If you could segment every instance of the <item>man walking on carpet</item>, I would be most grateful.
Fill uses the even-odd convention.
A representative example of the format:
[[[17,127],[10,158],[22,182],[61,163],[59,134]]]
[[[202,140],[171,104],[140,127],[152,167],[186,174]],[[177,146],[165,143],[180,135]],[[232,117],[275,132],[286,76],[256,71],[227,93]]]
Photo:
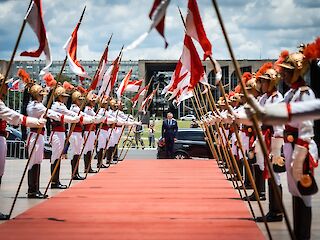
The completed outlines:
[[[174,143],[176,140],[176,135],[178,131],[178,125],[176,120],[174,119],[173,118],[173,114],[170,112],[168,112],[167,115],[167,119],[163,121],[162,128],[162,137],[165,143],[166,151],[166,157],[169,158],[173,158],[173,155]]]

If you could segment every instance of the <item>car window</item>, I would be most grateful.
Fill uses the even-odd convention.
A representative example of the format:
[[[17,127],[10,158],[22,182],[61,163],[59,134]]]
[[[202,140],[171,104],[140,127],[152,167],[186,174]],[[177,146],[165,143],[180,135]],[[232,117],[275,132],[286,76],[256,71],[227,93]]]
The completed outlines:
[[[177,135],[177,139],[179,140],[183,140],[200,141],[204,141],[204,133],[201,131],[180,131],[180,132],[178,131]]]

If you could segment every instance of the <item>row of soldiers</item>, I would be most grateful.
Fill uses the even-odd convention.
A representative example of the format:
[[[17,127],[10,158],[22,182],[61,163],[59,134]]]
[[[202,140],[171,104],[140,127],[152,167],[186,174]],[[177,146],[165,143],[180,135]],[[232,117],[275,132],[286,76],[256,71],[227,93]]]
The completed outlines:
[[[134,120],[133,116],[125,114],[122,110],[122,104],[114,99],[105,97],[100,100],[97,95],[91,92],[87,93],[76,88],[65,87],[61,85],[54,88],[49,95],[47,88],[28,80],[23,98],[23,106],[20,114],[13,110],[6,107],[2,100],[6,94],[8,89],[7,82],[3,85],[1,94],[0,109],[0,185],[4,171],[6,152],[6,127],[7,123],[12,125],[25,127],[29,128],[27,136],[27,145],[30,161],[28,167],[28,198],[47,198],[48,196],[40,192],[39,188],[40,170],[42,161],[44,157],[44,151],[45,137],[49,130],[51,130],[49,141],[52,147],[51,164],[51,189],[66,189],[66,185],[61,184],[60,179],[60,161],[65,148],[66,139],[69,132],[71,133],[69,137],[69,147],[71,163],[72,180],[83,180],[84,178],[79,175],[78,167],[81,156],[83,154],[85,173],[96,173],[97,171],[92,169],[91,162],[96,146],[97,152],[97,168],[106,168],[113,162],[118,161],[118,143],[123,132],[123,128],[127,126],[140,125],[141,123]],[[47,109],[43,102],[48,101],[50,94],[54,94],[54,101],[50,109]],[[73,102],[68,110],[67,106],[68,100]],[[0,214],[0,219],[7,219],[6,215]],[[84,100],[86,103],[84,109],[82,109]],[[107,166],[103,162],[105,157]],[[96,105],[100,106],[95,110]]]
[[[289,190],[292,195],[293,207],[293,220],[294,232],[296,239],[310,239],[311,219],[311,196],[317,192],[317,185],[314,178],[314,169],[318,164],[318,149],[314,139],[313,119],[320,119],[320,100],[316,98],[312,89],[306,84],[305,76],[309,68],[310,58],[306,57],[304,46],[297,52],[290,54],[285,50],[275,63],[266,63],[254,74],[246,72],[242,76],[242,80],[246,89],[250,95],[249,98],[245,98],[242,89],[239,85],[225,97],[221,97],[218,102],[219,110],[204,116],[201,121],[202,125],[213,125],[218,123],[225,128],[226,138],[220,128],[216,130],[216,134],[220,136],[219,147],[230,145],[231,152],[244,179],[244,185],[239,188],[254,189],[249,180],[249,173],[244,167],[244,158],[247,159],[254,177],[255,183],[260,202],[266,200],[266,180],[268,184],[268,190],[269,210],[265,217],[257,217],[256,221],[278,222],[283,220],[283,210],[281,205],[282,195],[281,173],[286,172]],[[253,115],[257,116],[260,121],[260,130],[267,148],[268,157],[264,155],[251,120]],[[279,81],[283,81],[290,89],[283,95],[279,92],[278,87]],[[271,161],[276,185],[272,184],[267,166],[267,161]],[[253,193],[243,200],[256,201],[257,194]],[[239,181],[239,177],[234,170],[234,174],[231,180]],[[223,167],[228,167],[224,158]],[[276,194],[277,189],[280,194],[280,200]],[[229,165],[230,171],[236,167]],[[240,136],[240,143],[236,135]]]

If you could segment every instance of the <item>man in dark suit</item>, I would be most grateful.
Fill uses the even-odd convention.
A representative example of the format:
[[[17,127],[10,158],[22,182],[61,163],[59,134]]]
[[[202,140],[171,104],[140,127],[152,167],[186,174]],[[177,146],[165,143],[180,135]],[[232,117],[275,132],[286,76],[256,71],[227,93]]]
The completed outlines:
[[[173,119],[173,114],[170,112],[168,112],[167,115],[167,119],[163,121],[162,128],[162,137],[164,140],[165,141],[166,153],[167,158],[173,158],[173,153],[174,143],[176,140],[176,135],[178,131],[178,126],[177,121]]]

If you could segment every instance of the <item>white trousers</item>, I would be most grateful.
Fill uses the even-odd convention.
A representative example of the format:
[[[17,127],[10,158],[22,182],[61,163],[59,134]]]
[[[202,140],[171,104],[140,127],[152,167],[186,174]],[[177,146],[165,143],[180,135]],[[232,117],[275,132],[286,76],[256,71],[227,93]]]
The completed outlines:
[[[110,139],[108,143],[108,147],[106,148],[113,147],[117,144],[118,144],[118,142],[121,136],[122,128],[123,127],[115,127],[112,132]]]
[[[294,196],[300,197],[304,202],[307,207],[311,207],[311,196],[302,196],[299,191],[297,187],[297,183],[293,177],[292,170],[292,161],[293,163],[292,154],[294,149],[293,148],[291,143],[285,143],[284,146],[284,153],[286,162],[286,167],[287,177],[289,192]],[[309,151],[315,160],[319,159],[318,158],[317,148],[316,143],[312,140],[310,144],[309,145]]]
[[[36,143],[35,139],[36,140],[37,133],[31,132],[30,131],[27,142],[28,152],[30,158],[29,167],[28,165],[29,170],[31,169],[33,165],[37,164],[41,164],[43,159],[44,149],[44,136],[41,134],[40,133]],[[34,151],[33,152],[31,156],[30,156],[32,148],[35,145]]]
[[[93,153],[94,148],[94,144],[96,137],[95,132],[93,131],[87,132],[89,131],[85,131],[84,134],[84,138],[85,140],[88,136],[88,139],[84,148],[84,154],[86,154],[90,151],[92,151]]]
[[[80,155],[84,142],[81,132],[73,132],[70,137],[70,145],[69,149],[70,149],[71,158],[73,158],[74,155]]]
[[[4,175],[5,165],[5,161],[7,150],[6,138],[2,136],[0,136],[0,176],[3,176]]]
[[[100,149],[104,149],[106,147],[107,141],[108,141],[111,130],[111,129],[106,130],[102,129],[100,129],[100,131],[98,139],[98,152]]]
[[[59,159],[62,153],[64,148],[65,138],[65,132],[55,132],[51,133],[51,138],[50,136],[52,148],[51,164],[53,164],[55,160]]]

